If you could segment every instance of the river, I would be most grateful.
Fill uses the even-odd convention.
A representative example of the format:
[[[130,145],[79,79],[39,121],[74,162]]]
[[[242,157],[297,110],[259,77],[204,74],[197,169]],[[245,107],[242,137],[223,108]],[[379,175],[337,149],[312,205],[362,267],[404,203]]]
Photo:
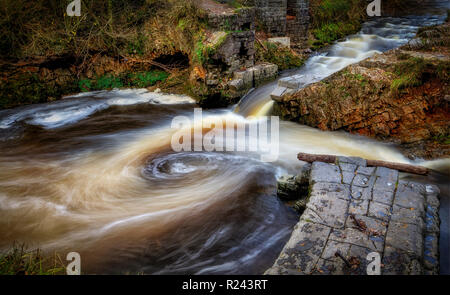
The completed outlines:
[[[148,92],[145,88],[79,93],[53,103],[25,106],[0,112],[0,250],[6,250],[16,241],[51,252],[65,253],[75,251],[81,253],[83,273],[209,274],[260,274],[272,264],[282,249],[298,219],[298,215],[276,198],[276,178],[287,173],[294,174],[302,165],[295,157],[298,152],[336,154],[406,163],[413,163],[393,145],[342,132],[325,132],[290,122],[280,122],[279,155],[275,162],[262,162],[256,152],[173,152],[170,143],[176,129],[171,128],[172,118],[180,115],[192,118],[195,103],[190,97]],[[282,76],[305,74],[304,85],[320,80],[350,64],[404,44],[413,37],[420,26],[441,23],[445,18],[444,14],[397,18],[380,18],[366,22],[361,32],[343,40],[311,57],[302,68],[285,72]],[[256,120],[247,118],[251,115],[258,117],[270,114],[271,103],[268,95],[275,86],[275,81],[255,90],[231,109],[203,110],[203,117],[222,118],[252,124]],[[440,185],[442,190],[441,229],[442,272],[448,272],[448,178],[429,179]],[[418,159],[414,163],[449,172],[450,160],[422,161]]]

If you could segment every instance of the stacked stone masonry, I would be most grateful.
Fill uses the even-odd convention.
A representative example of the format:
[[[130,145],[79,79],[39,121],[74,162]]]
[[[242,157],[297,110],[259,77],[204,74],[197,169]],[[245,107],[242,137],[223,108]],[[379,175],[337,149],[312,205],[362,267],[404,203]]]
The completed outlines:
[[[439,274],[439,252],[438,248],[439,234],[439,189],[433,185],[425,185],[415,182],[400,180],[398,171],[381,167],[367,167],[364,159],[340,157],[337,164],[330,164],[318,162],[313,163],[310,173],[310,195],[305,209],[288,242],[272,267],[265,274],[367,274],[368,254],[374,252],[379,253],[381,260],[381,274]]]
[[[249,0],[245,2],[246,5],[255,7],[255,11],[257,20],[263,27],[266,32],[272,37],[289,36],[294,43],[299,43],[306,40],[309,21],[309,0]],[[223,3],[232,2],[228,0],[222,0]]]

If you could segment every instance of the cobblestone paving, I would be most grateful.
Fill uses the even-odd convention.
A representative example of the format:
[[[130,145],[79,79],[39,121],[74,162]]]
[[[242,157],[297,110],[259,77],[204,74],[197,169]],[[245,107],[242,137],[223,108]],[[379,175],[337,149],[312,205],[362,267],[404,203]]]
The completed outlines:
[[[312,164],[310,179],[310,193],[306,208],[294,230],[289,241],[272,267],[265,274],[367,274],[367,267],[370,262],[366,259],[369,253],[378,252],[381,258],[381,274],[439,274],[438,244],[439,238],[439,189],[435,186],[400,180],[398,171],[381,167],[366,167],[365,159],[340,157],[337,165],[318,162]]]

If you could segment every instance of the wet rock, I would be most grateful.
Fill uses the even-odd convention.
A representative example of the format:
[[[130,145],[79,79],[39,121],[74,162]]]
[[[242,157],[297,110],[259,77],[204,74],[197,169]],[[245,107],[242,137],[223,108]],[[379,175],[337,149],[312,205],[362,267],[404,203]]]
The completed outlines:
[[[268,42],[275,43],[282,45],[282,46],[290,48],[291,42],[289,37],[275,37],[273,38],[268,38]]]
[[[308,201],[306,197],[295,202],[294,206],[293,204],[293,209],[297,212],[301,214],[306,210]]]
[[[295,182],[297,186],[299,194],[299,195],[307,197],[309,193],[309,182],[311,171],[312,166],[310,163],[306,163],[301,169],[299,173],[295,176]]]
[[[425,236],[424,253],[424,266],[435,274],[439,274],[439,248],[438,241],[439,243],[439,238],[437,234],[428,234]]]
[[[308,274],[312,272],[323,251],[327,241],[327,238],[330,232],[330,228],[325,226],[304,221],[300,221],[295,228],[290,239],[282,251],[282,252],[274,265],[265,272],[265,274]]]
[[[413,224],[404,223],[400,223],[392,221],[389,225],[388,230],[386,237],[386,245],[396,249],[411,253],[417,257],[423,257],[423,228],[417,225]]]
[[[361,167],[358,167],[357,173],[359,174],[363,174],[369,176],[370,176],[374,173],[375,169],[375,167],[365,167],[359,166]]]
[[[279,178],[277,182],[277,194],[280,199],[287,200],[294,200],[299,198],[298,189],[298,188],[297,184],[295,180],[295,176],[291,175],[284,175]]]
[[[335,165],[326,163],[319,162],[315,162],[312,164],[311,175],[311,180],[313,183],[318,182],[328,182],[341,183],[341,177],[339,167]]]

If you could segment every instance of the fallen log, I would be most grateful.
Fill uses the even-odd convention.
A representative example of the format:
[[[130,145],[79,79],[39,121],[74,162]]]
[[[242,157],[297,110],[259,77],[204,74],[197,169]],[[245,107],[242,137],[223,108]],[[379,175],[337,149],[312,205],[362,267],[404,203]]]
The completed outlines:
[[[367,166],[378,167],[384,167],[397,170],[403,172],[422,175],[427,175],[431,170],[425,167],[407,164],[391,162],[376,160],[367,160]],[[331,155],[323,155],[315,154],[299,153],[297,157],[299,160],[311,163],[314,162],[336,163],[337,156]]]

